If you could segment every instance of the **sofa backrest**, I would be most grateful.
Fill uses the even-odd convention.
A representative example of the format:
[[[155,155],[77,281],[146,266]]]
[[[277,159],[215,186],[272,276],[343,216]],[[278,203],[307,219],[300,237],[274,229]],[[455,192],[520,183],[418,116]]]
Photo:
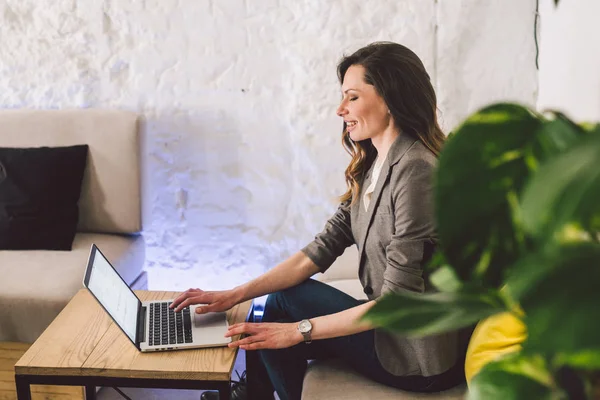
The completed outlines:
[[[142,230],[141,207],[140,148],[139,119],[136,113],[126,111],[90,109],[71,109],[67,110],[0,110],[0,147],[49,147],[85,144],[89,146],[88,159],[79,204],[79,220],[78,231],[108,233],[136,233]]]
[[[353,245],[345,249],[344,253],[338,257],[325,273],[316,275],[315,279],[325,282],[347,279],[358,279],[359,259],[358,251],[356,245]]]

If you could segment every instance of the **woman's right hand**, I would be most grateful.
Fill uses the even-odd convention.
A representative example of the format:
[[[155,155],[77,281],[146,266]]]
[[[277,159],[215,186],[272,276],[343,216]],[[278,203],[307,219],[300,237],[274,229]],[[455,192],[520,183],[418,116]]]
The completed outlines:
[[[233,290],[219,291],[206,291],[196,288],[190,288],[175,299],[170,307],[175,308],[175,312],[179,312],[184,308],[191,305],[204,304],[203,306],[196,308],[196,313],[202,314],[210,312],[219,312],[228,310],[237,304],[242,300],[238,293]]]

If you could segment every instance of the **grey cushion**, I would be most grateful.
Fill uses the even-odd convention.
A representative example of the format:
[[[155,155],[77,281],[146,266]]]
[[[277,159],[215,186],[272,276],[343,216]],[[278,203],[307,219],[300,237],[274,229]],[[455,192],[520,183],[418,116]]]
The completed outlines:
[[[325,360],[323,361],[312,361],[309,365],[304,380],[302,396],[302,400],[318,400],[322,399],[335,400],[344,400],[348,399],[357,400],[414,400],[419,399],[442,400],[454,400],[463,399],[466,393],[466,386],[462,385],[444,392],[434,393],[418,393],[406,392],[377,383],[357,373],[337,360]]]
[[[83,287],[82,283],[91,244],[96,243],[129,285],[141,274],[145,256],[145,248],[143,236],[129,236],[77,233],[73,243],[73,250],[69,252],[57,251],[0,251],[0,263],[2,275],[0,282],[0,341],[14,341],[32,343],[52,321],[77,291]]]

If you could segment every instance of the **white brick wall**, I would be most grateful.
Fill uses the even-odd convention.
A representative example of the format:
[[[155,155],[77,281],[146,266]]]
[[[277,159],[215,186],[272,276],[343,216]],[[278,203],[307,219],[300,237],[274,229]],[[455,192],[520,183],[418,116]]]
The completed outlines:
[[[258,274],[309,242],[335,208],[335,197],[344,191],[343,171],[348,160],[339,143],[341,124],[334,112],[340,97],[335,68],[340,56],[374,40],[390,40],[404,43],[420,55],[436,84],[446,128],[450,129],[465,115],[487,102],[508,98],[534,105],[537,91],[533,46],[533,0],[488,1],[466,0],[344,0],[330,1],[308,0],[0,0],[0,107],[110,107],[132,109],[144,114],[146,143],[144,208],[150,287],[179,290],[190,286],[226,288]],[[170,275],[171,268],[183,270]]]

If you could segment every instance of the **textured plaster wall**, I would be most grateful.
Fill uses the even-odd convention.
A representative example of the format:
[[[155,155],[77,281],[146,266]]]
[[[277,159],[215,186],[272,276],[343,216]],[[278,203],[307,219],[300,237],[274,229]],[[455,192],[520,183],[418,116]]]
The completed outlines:
[[[535,65],[534,21],[535,17],[535,0],[438,0],[438,44],[436,61],[437,69],[437,84],[439,103],[446,131],[453,129],[462,119],[483,106],[498,101],[515,101],[535,108],[538,85],[537,71]]]
[[[600,36],[597,25],[600,14],[600,2],[596,0],[562,0],[556,8],[553,0],[542,0],[540,4],[541,24],[541,41],[539,83],[540,87],[538,106],[540,110],[559,109],[578,121],[600,121]]]
[[[348,160],[339,142],[341,123],[334,110],[340,97],[335,68],[340,56],[374,40],[393,40],[411,47],[423,60],[436,84],[445,128],[450,129],[467,114],[487,102],[508,98],[535,105],[537,85],[532,31],[534,1],[420,0],[385,1],[375,0],[302,1],[274,0],[142,0],[0,0],[0,107],[62,108],[67,107],[106,107],[136,110],[145,117],[144,213],[150,288],[227,288],[259,274],[308,243],[335,209],[337,196],[344,191],[343,172]]]

